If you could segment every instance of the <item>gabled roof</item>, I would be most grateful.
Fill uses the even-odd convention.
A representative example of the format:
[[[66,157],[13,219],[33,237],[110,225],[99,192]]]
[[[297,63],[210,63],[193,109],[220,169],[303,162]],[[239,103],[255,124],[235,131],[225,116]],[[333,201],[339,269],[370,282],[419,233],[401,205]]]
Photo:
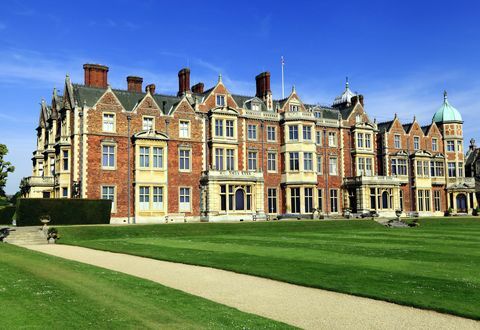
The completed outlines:
[[[354,109],[354,106],[350,106],[345,108],[340,109],[340,113],[342,117],[342,119],[347,119],[350,115]]]
[[[249,110],[251,110],[251,102],[253,101],[261,105],[261,111],[267,111],[267,107],[264,101],[256,96],[251,97],[253,96],[233,95],[232,93],[232,97],[235,101],[239,107],[245,108]]]
[[[413,125],[413,121],[412,123],[402,124],[402,126],[405,132],[408,133],[409,133],[410,130]]]
[[[429,130],[430,130],[431,126],[432,125],[424,125],[426,126],[421,126],[422,132],[423,130],[424,135],[427,135]]]
[[[377,124],[378,129],[380,132],[384,132],[389,131],[393,124],[394,120],[392,120],[390,121],[382,122]]]
[[[75,99],[79,105],[85,104],[90,107],[95,105],[96,103],[106,91],[108,89],[102,88],[91,87],[75,84],[73,86]],[[146,93],[140,93],[129,91],[114,89],[112,91],[118,99],[126,111],[132,111],[137,104],[146,96]],[[164,113],[168,113],[171,108],[181,100],[181,97],[167,95],[155,94],[152,97],[162,110]]]

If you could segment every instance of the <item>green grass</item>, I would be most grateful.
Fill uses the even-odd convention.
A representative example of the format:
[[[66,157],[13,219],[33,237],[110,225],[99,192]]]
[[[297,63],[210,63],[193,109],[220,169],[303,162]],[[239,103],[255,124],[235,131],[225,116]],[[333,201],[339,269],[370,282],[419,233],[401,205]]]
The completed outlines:
[[[0,329],[26,328],[31,329],[78,329],[173,328],[184,329],[213,328],[222,329],[239,328],[243,329],[256,328],[290,328],[287,325],[246,313],[145,280],[120,273],[31,251],[6,244],[0,244]]]
[[[368,220],[346,221],[314,221],[219,224],[208,223],[130,226],[90,226],[61,228],[62,243],[87,247],[191,264],[208,266],[275,279],[287,282],[363,296],[480,319],[480,219],[422,219],[420,228],[389,229]]]

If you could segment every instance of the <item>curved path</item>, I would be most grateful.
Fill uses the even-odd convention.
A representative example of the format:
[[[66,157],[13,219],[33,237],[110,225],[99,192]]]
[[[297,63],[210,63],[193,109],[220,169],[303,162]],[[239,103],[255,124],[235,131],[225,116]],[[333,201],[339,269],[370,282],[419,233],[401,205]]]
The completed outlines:
[[[56,256],[105,268],[146,279],[250,313],[259,315],[306,329],[387,329],[403,328],[420,329],[480,329],[480,322],[445,314],[398,305],[381,301],[295,285],[277,281],[210,268],[156,260],[152,259],[73,246],[53,245],[23,245],[27,248]]]

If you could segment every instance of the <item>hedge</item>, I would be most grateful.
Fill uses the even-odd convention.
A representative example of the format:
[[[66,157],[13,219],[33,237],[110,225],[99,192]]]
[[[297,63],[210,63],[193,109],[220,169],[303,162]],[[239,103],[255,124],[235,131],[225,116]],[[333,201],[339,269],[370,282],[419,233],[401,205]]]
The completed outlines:
[[[6,206],[4,207],[0,207],[0,224],[5,225],[5,224],[10,225],[12,224],[12,219],[15,213],[16,207],[14,206]]]
[[[109,224],[111,212],[111,200],[77,199],[24,198],[23,198],[17,200],[16,217],[16,222],[17,226],[24,226],[41,225],[39,218],[46,215],[50,216],[50,221],[49,225],[62,225],[85,224]]]

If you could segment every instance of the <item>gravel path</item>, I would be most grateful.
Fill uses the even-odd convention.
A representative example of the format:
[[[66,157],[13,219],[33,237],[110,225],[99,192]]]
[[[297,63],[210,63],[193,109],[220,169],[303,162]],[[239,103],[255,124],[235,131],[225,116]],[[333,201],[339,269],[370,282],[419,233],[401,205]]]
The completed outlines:
[[[299,286],[277,281],[210,268],[163,261],[128,255],[108,252],[73,246],[52,244],[23,246],[33,250],[113,270],[149,280],[247,312],[252,313],[307,329],[468,329],[480,329],[480,322],[444,314],[407,307],[385,302],[317,289]]]

